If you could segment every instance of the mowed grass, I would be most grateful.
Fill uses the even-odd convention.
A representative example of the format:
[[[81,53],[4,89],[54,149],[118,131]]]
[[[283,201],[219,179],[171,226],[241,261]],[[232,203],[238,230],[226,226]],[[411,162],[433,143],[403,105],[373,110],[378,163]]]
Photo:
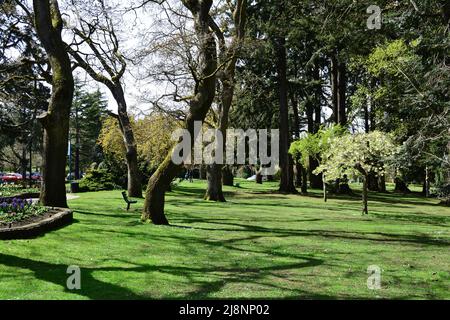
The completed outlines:
[[[156,226],[139,222],[143,199],[127,213],[119,191],[80,194],[80,198],[69,202],[76,220],[73,224],[35,239],[0,242],[0,299],[212,299],[216,298],[323,299],[449,299],[450,271],[450,209],[439,205],[437,200],[425,199],[415,195],[371,194],[368,217],[360,215],[360,197],[331,198],[326,204],[321,198],[320,190],[307,196],[271,193],[277,188],[276,183],[266,183],[261,186],[240,180],[240,187],[226,187],[227,203],[214,203],[202,201],[205,182],[181,183],[167,196],[166,211],[172,226]],[[66,289],[67,269],[71,264],[81,267],[81,290]],[[382,269],[381,290],[369,290],[367,286],[367,270],[370,265],[378,266]]]

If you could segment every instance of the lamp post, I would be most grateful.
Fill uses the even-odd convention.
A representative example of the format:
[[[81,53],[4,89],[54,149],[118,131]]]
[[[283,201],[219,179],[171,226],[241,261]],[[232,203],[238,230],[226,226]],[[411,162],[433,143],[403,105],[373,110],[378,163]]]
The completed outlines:
[[[71,162],[72,158],[71,153],[71,136],[69,131],[68,148],[68,155],[69,171],[69,181],[72,181],[72,166]]]
[[[31,189],[33,183],[32,178],[32,150],[33,134],[31,130],[28,136],[29,158],[29,185]]]

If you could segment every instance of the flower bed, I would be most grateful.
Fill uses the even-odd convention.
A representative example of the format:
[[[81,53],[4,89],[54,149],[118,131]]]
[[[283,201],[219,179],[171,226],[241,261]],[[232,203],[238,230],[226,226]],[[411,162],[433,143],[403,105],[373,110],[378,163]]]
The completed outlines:
[[[9,197],[19,197],[24,198],[23,196],[27,197],[25,198],[30,198],[36,196],[36,194],[38,198],[39,193],[39,189],[37,188],[24,188],[20,185],[10,184],[0,184],[0,198]]]
[[[18,198],[0,198],[0,239],[19,239],[35,237],[42,233],[68,224],[72,222],[72,213],[70,210],[61,208],[50,208],[34,204],[31,200],[27,200]]]
[[[41,216],[47,212],[48,208],[33,204],[32,200],[28,200],[19,198],[0,198],[0,226],[2,225],[21,222],[21,221],[36,217]]]

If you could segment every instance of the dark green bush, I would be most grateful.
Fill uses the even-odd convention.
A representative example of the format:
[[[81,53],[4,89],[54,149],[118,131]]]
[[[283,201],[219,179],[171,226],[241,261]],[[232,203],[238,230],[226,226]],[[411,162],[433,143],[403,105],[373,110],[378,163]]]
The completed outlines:
[[[450,183],[446,184],[445,183],[441,183],[437,185],[436,185],[433,191],[433,195],[434,193],[437,197],[437,198],[441,200],[441,204],[443,204],[449,206],[450,206]]]
[[[114,182],[113,177],[107,170],[101,169],[90,169],[86,174],[79,182],[79,188],[80,192],[91,192],[109,190],[113,190],[117,188],[117,186]]]

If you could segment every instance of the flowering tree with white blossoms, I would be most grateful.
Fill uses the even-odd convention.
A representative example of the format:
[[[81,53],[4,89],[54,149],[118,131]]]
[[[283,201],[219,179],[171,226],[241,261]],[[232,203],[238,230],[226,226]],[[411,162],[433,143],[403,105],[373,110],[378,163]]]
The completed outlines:
[[[390,135],[379,131],[374,131],[369,133],[363,133],[352,135],[339,136],[332,139],[329,147],[322,155],[322,160],[321,164],[314,172],[316,175],[322,173],[324,181],[333,181],[346,175],[351,176],[360,176],[363,180],[363,190],[362,197],[363,205],[362,214],[368,214],[368,178],[369,174],[374,173],[377,175],[384,175],[386,166],[389,162],[390,158],[396,153],[396,148]]]

